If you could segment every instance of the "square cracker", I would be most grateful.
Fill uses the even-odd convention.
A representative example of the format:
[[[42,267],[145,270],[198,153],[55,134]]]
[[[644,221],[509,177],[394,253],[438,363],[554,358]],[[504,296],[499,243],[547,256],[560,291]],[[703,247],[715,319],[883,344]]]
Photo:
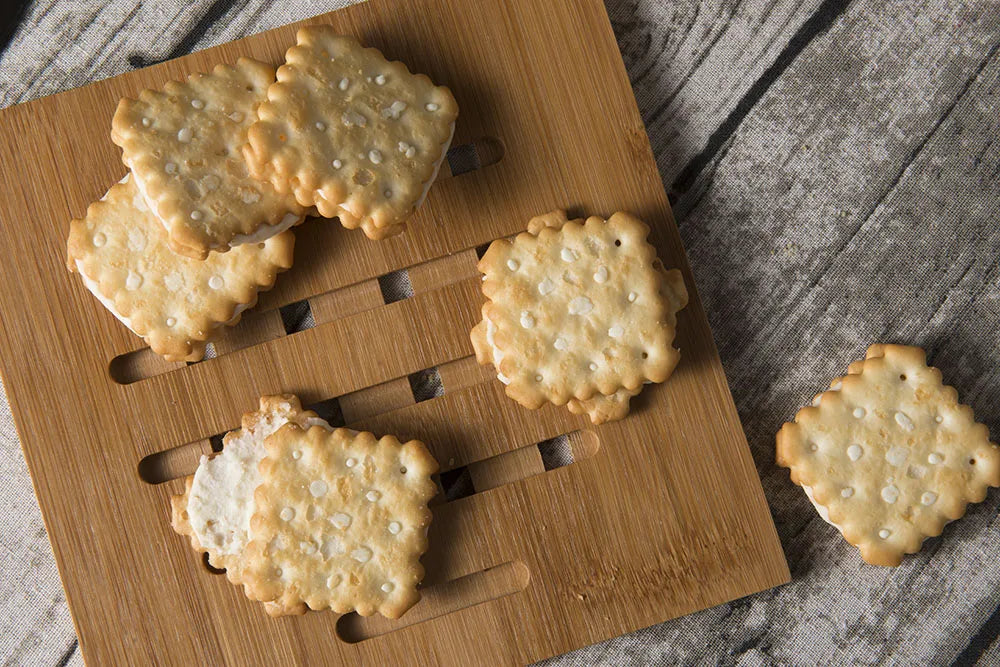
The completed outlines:
[[[309,26],[298,30],[297,45],[288,50],[285,63],[277,70],[277,82],[269,87],[266,100],[258,107],[258,121],[250,128],[244,153],[252,175],[270,181],[279,192],[291,192],[302,206],[316,206],[324,218],[338,217],[345,228],[361,228],[371,239],[381,239],[401,231],[403,222],[421,204],[450,145],[458,110],[450,90],[433,84],[425,75],[411,74],[403,63],[387,61],[376,48],[363,48],[355,39],[337,35],[330,26]]]
[[[247,129],[256,119],[256,108],[275,79],[273,67],[243,57],[234,65],[217,65],[210,74],[194,73],[183,82],[169,81],[159,90],[143,90],[136,99],[121,99],[112,122],[112,140],[123,149],[123,158],[151,210],[167,230],[169,245],[176,252],[197,259],[205,259],[210,251],[224,252],[242,244],[261,242],[302,221],[303,209],[291,196],[277,193],[270,183],[250,177],[241,149],[246,140]]]
[[[197,361],[204,356],[206,343],[225,325],[234,325],[239,321],[242,311],[254,305],[259,292],[272,287],[278,273],[290,267],[293,259],[294,235],[287,231],[260,243],[241,246],[226,254],[214,254],[203,262],[174,253],[169,247],[166,232],[152,214],[129,174],[121,182],[111,187],[101,200],[90,205],[84,218],[71,221],[68,242],[68,269],[79,273],[88,289],[127,327],[146,341],[153,351],[170,361]]]
[[[904,554],[917,552],[926,538],[939,535],[947,522],[963,516],[968,503],[982,502],[989,486],[1000,486],[1000,449],[990,441],[987,427],[975,421],[971,407],[959,403],[956,389],[943,385],[940,370],[927,366],[925,352],[917,347],[878,344],[870,347],[865,360],[851,363],[848,376],[832,381],[831,388],[797,413],[794,422],[784,424],[776,438],[776,463],[790,469],[792,481],[802,486],[824,519],[839,528],[847,541],[858,547],[865,562],[887,566],[899,565]]]
[[[650,228],[628,213],[616,213],[607,220],[594,216],[587,219],[568,220],[564,210],[533,218],[526,233],[493,242],[478,265],[483,277],[482,290],[488,301],[482,306],[483,321],[471,332],[479,363],[493,363],[509,397],[534,410],[546,402],[568,406],[573,413],[587,413],[595,424],[626,416],[630,397],[639,393],[644,382],[663,382],[670,376],[680,357],[673,345],[677,312],[687,304],[687,293],[679,270],[666,271],[646,238]]]
[[[249,598],[272,603],[273,608],[295,608],[304,602],[311,610],[331,609],[341,614],[355,609],[361,616],[377,612],[396,619],[420,599],[417,587],[425,572],[418,559],[427,549],[427,530],[432,515],[426,504],[438,491],[430,477],[439,467],[424,445],[416,440],[402,444],[392,435],[377,439],[371,433],[313,427],[307,430],[290,423],[265,440],[267,454],[259,466],[263,481],[255,493],[255,512],[251,521],[252,540],[247,548],[243,582]]]

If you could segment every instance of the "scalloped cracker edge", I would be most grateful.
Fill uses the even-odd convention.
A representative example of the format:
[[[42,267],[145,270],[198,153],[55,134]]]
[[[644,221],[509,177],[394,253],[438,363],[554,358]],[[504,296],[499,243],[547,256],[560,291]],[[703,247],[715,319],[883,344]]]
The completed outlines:
[[[988,427],[975,421],[971,407],[959,403],[956,389],[943,384],[940,370],[927,365],[925,352],[917,347],[877,343],[869,348],[865,360],[851,363],[848,375],[834,380],[829,388],[796,414],[794,422],[784,424],[776,438],[776,463],[790,469],[791,480],[802,487],[823,518],[840,530],[846,540],[859,549],[863,559],[873,565],[898,566],[904,555],[918,552],[926,538],[939,535],[947,523],[964,515],[968,504],[983,501],[989,487],[1000,486],[1000,448],[989,440]]]

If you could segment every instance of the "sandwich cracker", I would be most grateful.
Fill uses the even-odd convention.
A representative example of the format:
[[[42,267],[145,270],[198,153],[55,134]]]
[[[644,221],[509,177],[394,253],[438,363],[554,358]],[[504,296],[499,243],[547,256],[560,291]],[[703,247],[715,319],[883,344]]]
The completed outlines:
[[[259,292],[272,287],[278,273],[292,266],[294,238],[291,232],[285,232],[259,243],[241,246],[226,254],[215,254],[203,262],[174,253],[169,246],[166,232],[149,209],[131,177],[127,175],[121,182],[113,186],[101,200],[90,205],[84,218],[71,222],[68,243],[68,269],[80,274],[87,288],[127,327],[146,341],[152,350],[170,361],[198,361],[204,356],[206,343],[225,325],[235,325],[244,310],[255,305]]]
[[[123,150],[123,160],[152,211],[167,231],[170,247],[176,252],[197,259],[205,259],[211,251],[224,252],[239,245],[260,242],[283,231],[303,220],[303,208],[290,196],[277,193],[269,182],[256,180],[249,175],[242,154],[248,128],[256,119],[256,109],[274,78],[274,69],[259,62],[241,57],[235,66],[220,64],[209,74],[191,74],[184,82],[170,81],[160,91],[144,90],[137,99],[123,98],[112,121],[112,139]]]
[[[377,440],[372,434],[340,429],[331,431],[288,424],[265,441],[267,453],[260,466],[263,481],[255,493],[255,510],[251,522],[252,539],[246,550],[245,586],[248,597],[272,603],[274,610],[294,609],[304,603],[312,610],[329,608],[341,614],[353,610],[362,616],[378,612],[390,618],[397,618],[419,599],[417,587],[425,572],[418,559],[427,549],[427,529],[432,516],[426,504],[438,491],[430,477],[439,467],[422,443],[414,440],[403,444],[390,435]]]
[[[789,468],[793,482],[802,486],[822,517],[840,529],[846,540],[859,548],[865,562],[887,566],[899,565],[904,554],[917,552],[926,538],[939,535],[947,522],[964,516],[968,503],[982,502],[989,487],[1000,486],[1000,448],[989,440],[988,427],[975,421],[971,407],[959,404],[956,389],[943,385],[940,371],[927,365],[924,351],[916,347],[877,344],[870,347],[865,360],[851,363],[848,376],[832,381],[831,388],[797,413],[794,422],[784,424],[776,439],[777,464]]]
[[[249,541],[250,519],[253,513],[253,492],[261,481],[258,467],[265,454],[264,439],[289,422],[305,427],[316,425],[329,428],[328,424],[313,412],[303,410],[298,397],[289,394],[260,397],[258,410],[243,414],[240,428],[224,435],[222,452],[203,456],[195,473],[186,477],[184,492],[171,497],[171,524],[176,532],[189,538],[194,550],[208,554],[209,562],[215,567],[226,570],[227,577],[233,584],[240,584],[244,549]]]
[[[355,39],[337,35],[330,26],[309,26],[298,30],[298,44],[291,48],[258,110],[259,120],[250,128],[244,153],[252,175],[271,182],[279,192],[292,193],[302,206],[315,206],[324,218],[338,217],[345,228],[361,228],[371,239],[381,239],[401,231],[404,220],[421,204],[441,165],[451,140],[458,109],[450,90],[433,84],[425,75],[411,74],[403,63],[387,61],[377,49],[362,47]]]
[[[687,293],[679,270],[666,271],[647,240],[648,226],[627,213],[616,213],[606,221],[597,216],[570,221],[562,210],[531,220],[527,233],[493,242],[478,265],[484,275],[482,289],[488,300],[482,308],[483,320],[472,332],[472,341],[480,364],[493,364],[508,396],[532,410],[547,402],[567,406],[575,414],[588,414],[595,425],[626,416],[630,398],[639,393],[644,382],[663,382],[670,376],[680,357],[673,345],[677,312],[687,304]]]

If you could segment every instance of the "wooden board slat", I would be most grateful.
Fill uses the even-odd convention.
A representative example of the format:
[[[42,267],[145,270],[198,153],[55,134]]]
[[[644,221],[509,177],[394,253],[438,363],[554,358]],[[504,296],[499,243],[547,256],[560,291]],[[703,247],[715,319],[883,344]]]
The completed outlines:
[[[478,384],[489,380],[495,377],[495,372],[490,367],[479,365],[473,355],[438,366],[438,371],[446,391],[453,391]]]
[[[467,466],[476,492],[481,492],[502,486],[510,483],[545,471],[544,464],[539,449],[535,446],[528,446],[505,453],[496,457],[475,462]]]
[[[260,343],[278,338],[285,334],[283,323],[279,312],[275,310],[263,311],[252,310],[243,315],[238,326],[228,329],[213,344],[217,355],[222,355]]]
[[[464,279],[480,275],[476,268],[478,260],[474,248],[408,268],[408,276],[414,293],[425,292]]]
[[[339,397],[339,403],[344,420],[348,423],[353,424],[377,414],[393,410],[414,404],[413,393],[407,378],[399,378],[347,394]]]
[[[309,303],[316,325],[328,322],[383,305],[383,299],[377,279],[364,281],[309,298]]]
[[[222,663],[359,662],[377,664],[529,662],[788,581],[787,569],[603,5],[599,0],[563,3],[505,0],[480,2],[374,0],[311,20],[332,24],[452,88],[461,108],[455,144],[490,138],[504,145],[500,162],[438,182],[404,234],[377,244],[330,221],[311,221],[297,229],[296,264],[260,302],[261,324],[220,342],[217,358],[168,370],[139,354],[141,380],[119,383],[108,369],[114,359],[144,347],[96,302],[64,265],[66,225],[125,172],[106,129],[118,98],[246,54],[278,64],[296,29],[288,26],[0,112],[0,163],[19,167],[0,171],[0,219],[20,223],[0,226],[0,278],[20,289],[0,291],[0,366],[85,656],[92,662]],[[575,463],[537,475],[537,463],[497,472],[485,492],[436,505],[426,563],[430,582],[459,582],[433,595],[435,609],[455,609],[355,642],[339,633],[337,614],[319,613],[275,621],[202,563],[168,526],[168,498],[179,483],[149,484],[137,470],[145,457],[231,429],[262,393],[297,392],[307,405],[340,396],[357,425],[424,440],[443,465],[472,465],[554,436],[584,429]],[[597,427],[563,409],[524,410],[505,397],[489,371],[473,366],[468,331],[478,318],[482,299],[473,269],[475,247],[522,231],[529,217],[561,206],[583,214],[631,210],[649,223],[663,263],[683,269],[692,297],[678,324],[683,359],[671,382],[646,389],[627,420]],[[289,336],[278,331],[277,307],[308,299],[318,326]],[[410,266],[414,296],[385,306],[378,288],[378,276]],[[407,375],[437,366],[445,395],[413,404]],[[179,451],[163,474],[186,467],[204,444]]]

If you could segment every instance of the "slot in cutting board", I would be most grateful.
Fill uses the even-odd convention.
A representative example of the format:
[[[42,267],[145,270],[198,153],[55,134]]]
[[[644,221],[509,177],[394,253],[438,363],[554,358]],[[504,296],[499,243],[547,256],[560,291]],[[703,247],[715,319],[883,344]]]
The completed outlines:
[[[457,175],[444,174],[404,234],[377,244],[332,222],[311,221],[297,230],[296,263],[245,322],[216,346],[218,357],[190,366],[162,363],[114,319],[65,268],[66,225],[126,172],[108,132],[118,98],[246,55],[279,65],[298,25],[290,25],[0,112],[0,246],[2,253],[0,368],[86,659],[95,664],[128,662],[267,664],[296,662],[492,664],[530,662],[784,583],[789,574],[605,10],[600,0],[572,2],[414,0],[374,0],[307,21],[329,23],[453,90],[461,108],[454,145],[476,144],[499,162]],[[424,600],[397,621],[322,613],[274,620],[204,564],[169,526],[169,499],[216,435],[235,427],[261,394],[285,391],[322,407],[352,426],[424,440],[442,464],[444,482],[468,474],[465,498],[436,500]],[[647,222],[664,265],[682,268],[692,300],[679,317],[680,366],[667,384],[646,387],[626,420],[597,427],[559,407],[528,412],[504,396],[500,384],[473,361],[469,335],[482,301],[474,268],[476,247],[523,230],[529,218],[557,207],[582,215],[629,210]],[[307,299],[317,326],[291,335],[283,333],[278,308]],[[377,278],[409,266],[413,296],[387,305]],[[444,391],[429,398],[414,390],[426,369],[436,369]],[[555,465],[547,440],[569,433]]]

